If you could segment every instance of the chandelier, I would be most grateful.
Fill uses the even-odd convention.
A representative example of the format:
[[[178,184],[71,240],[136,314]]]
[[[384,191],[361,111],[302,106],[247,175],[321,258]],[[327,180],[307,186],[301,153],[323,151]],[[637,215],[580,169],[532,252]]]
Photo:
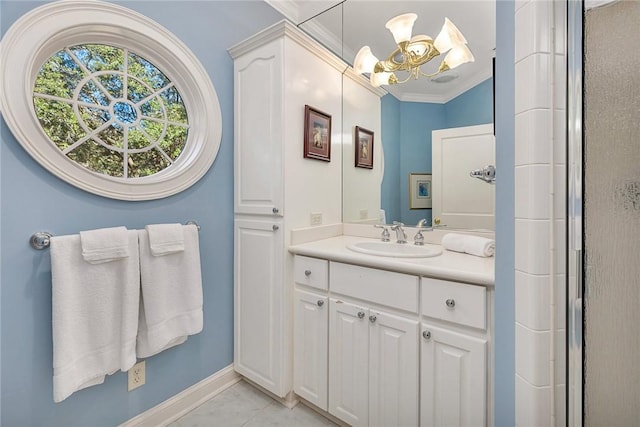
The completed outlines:
[[[384,26],[391,31],[398,48],[392,52],[386,60],[381,61],[373,55],[369,46],[363,46],[356,55],[354,62],[354,71],[360,74],[369,73],[371,84],[375,86],[403,83],[421,77],[432,77],[465,63],[474,61],[474,57],[467,46],[467,41],[455,25],[446,17],[441,31],[435,40],[426,35],[418,35],[411,37],[414,22],[418,18],[414,12],[393,17]],[[443,53],[447,53],[437,71],[429,74],[422,71],[421,66]],[[405,72],[409,75],[402,80],[398,79],[396,72]]]

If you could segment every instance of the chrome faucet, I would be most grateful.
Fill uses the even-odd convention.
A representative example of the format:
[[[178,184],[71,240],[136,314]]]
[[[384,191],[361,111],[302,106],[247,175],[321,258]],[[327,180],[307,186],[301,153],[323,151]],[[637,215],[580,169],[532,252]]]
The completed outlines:
[[[394,221],[392,227],[391,225],[391,230],[395,231],[396,233],[397,243],[398,243],[402,244],[407,243],[407,237],[405,232],[403,228],[404,224],[400,222]]]
[[[424,245],[424,237],[421,230],[425,229],[425,225],[427,221],[426,217],[425,219],[421,219],[417,224],[416,227],[418,231],[414,237],[414,244],[420,246]]]
[[[374,227],[377,228],[382,228],[383,230],[381,236],[381,241],[384,242],[389,242],[390,240],[390,234],[388,229],[386,225],[382,224],[374,224]]]
[[[432,231],[437,228],[446,227],[446,225],[442,225],[439,218],[434,218],[431,227],[425,227],[426,222],[427,224],[427,219],[422,219],[417,223],[416,227],[418,231],[414,237],[414,245],[424,245],[424,237],[422,233],[423,230],[428,231]]]

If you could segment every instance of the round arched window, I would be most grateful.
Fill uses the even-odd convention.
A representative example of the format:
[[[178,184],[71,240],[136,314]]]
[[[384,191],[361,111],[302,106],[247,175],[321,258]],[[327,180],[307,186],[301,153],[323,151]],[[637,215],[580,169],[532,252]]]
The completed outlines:
[[[107,2],[65,1],[42,6],[21,17],[9,30],[2,41],[0,73],[3,92],[0,96],[0,105],[8,125],[23,147],[40,163],[61,178],[85,190],[108,197],[129,200],[144,200],[165,197],[187,188],[204,175],[215,159],[221,139],[221,115],[216,93],[204,68],[184,44],[157,23],[131,10]]]

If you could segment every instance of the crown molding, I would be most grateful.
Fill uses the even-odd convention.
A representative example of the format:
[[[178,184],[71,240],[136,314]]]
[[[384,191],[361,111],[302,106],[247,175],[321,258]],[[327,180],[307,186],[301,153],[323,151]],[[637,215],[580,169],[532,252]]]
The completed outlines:
[[[289,0],[264,0],[265,2],[288,19],[293,22],[299,22],[299,7],[295,1]]]

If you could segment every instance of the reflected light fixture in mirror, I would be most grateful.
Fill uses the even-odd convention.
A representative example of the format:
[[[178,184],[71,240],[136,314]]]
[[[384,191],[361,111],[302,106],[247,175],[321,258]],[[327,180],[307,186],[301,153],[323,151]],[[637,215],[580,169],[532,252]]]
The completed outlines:
[[[390,30],[398,47],[389,56],[386,60],[380,61],[372,52],[369,46],[363,46],[355,57],[354,64],[355,72],[361,74],[369,73],[371,84],[376,87],[387,85],[407,82],[412,78],[417,79],[422,76],[427,77],[432,77],[468,62],[473,62],[474,58],[467,45],[467,41],[455,25],[446,17],[441,31],[435,40],[426,35],[418,35],[411,37],[413,26],[418,14],[412,13],[397,16],[389,20],[386,24],[386,28]],[[422,66],[438,56],[448,52],[437,71],[430,73],[426,73],[422,70]],[[399,80],[395,72],[405,72],[409,75],[404,80]]]

